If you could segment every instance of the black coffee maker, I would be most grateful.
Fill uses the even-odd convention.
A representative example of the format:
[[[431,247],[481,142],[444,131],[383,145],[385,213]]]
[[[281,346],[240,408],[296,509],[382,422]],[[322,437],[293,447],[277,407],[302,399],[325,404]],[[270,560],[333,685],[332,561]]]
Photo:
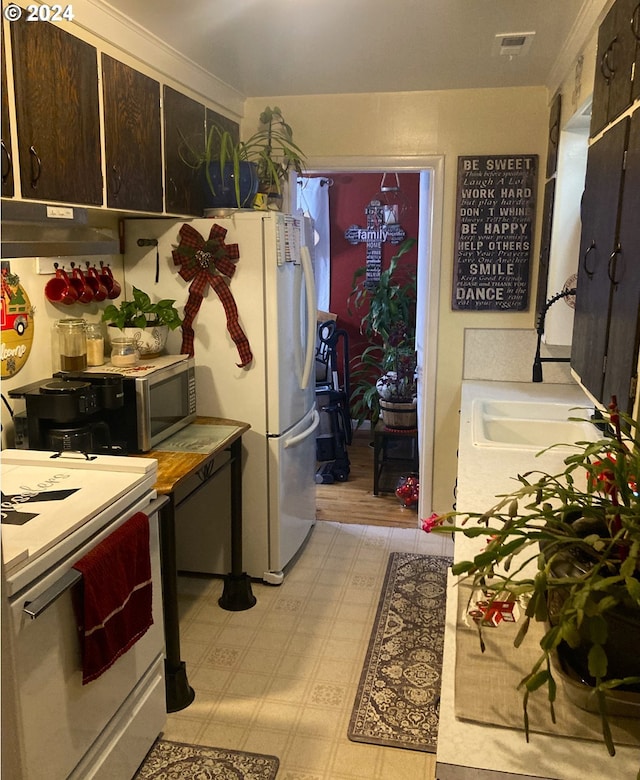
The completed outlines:
[[[14,415],[16,448],[106,454],[127,454],[122,443],[111,439],[111,434],[106,419],[110,412],[122,408],[124,401],[122,377],[114,374],[92,374],[90,383],[71,374],[60,373],[49,379],[39,381],[10,391],[9,396],[13,398],[25,398],[26,413]]]

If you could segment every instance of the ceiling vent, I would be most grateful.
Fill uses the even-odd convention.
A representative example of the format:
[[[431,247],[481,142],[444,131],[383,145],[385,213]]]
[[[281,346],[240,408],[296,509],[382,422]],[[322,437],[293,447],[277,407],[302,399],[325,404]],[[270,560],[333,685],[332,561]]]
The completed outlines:
[[[512,57],[525,55],[529,52],[535,32],[517,32],[513,33],[507,33],[497,34],[494,39],[493,54],[498,55]]]

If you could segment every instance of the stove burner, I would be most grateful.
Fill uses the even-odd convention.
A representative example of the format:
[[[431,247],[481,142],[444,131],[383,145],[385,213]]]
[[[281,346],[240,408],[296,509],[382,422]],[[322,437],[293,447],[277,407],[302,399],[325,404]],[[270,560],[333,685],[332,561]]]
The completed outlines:
[[[91,387],[90,382],[57,380],[53,380],[48,382],[40,387],[40,392],[44,394],[66,394],[80,392]]]

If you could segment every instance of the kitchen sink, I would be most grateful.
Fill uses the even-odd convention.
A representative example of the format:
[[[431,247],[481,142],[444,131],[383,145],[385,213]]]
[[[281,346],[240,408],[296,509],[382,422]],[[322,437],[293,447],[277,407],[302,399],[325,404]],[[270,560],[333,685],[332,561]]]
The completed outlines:
[[[516,401],[501,401],[477,399],[473,405],[472,421],[473,433],[473,443],[478,446],[540,450],[556,444],[566,447],[578,441],[592,440],[597,437],[597,429],[587,420],[587,410],[575,407],[569,404],[542,402]]]

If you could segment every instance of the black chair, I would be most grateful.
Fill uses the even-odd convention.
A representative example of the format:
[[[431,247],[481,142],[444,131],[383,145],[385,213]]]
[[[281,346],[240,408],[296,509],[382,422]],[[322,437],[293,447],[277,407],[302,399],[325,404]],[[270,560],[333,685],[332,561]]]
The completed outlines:
[[[349,407],[350,388],[348,335],[346,331],[338,329],[334,320],[318,324],[316,355],[316,404],[322,417],[316,442],[316,456],[318,461],[322,463],[316,474],[316,483],[328,483],[347,480],[350,467],[346,446],[352,442],[352,428]]]

